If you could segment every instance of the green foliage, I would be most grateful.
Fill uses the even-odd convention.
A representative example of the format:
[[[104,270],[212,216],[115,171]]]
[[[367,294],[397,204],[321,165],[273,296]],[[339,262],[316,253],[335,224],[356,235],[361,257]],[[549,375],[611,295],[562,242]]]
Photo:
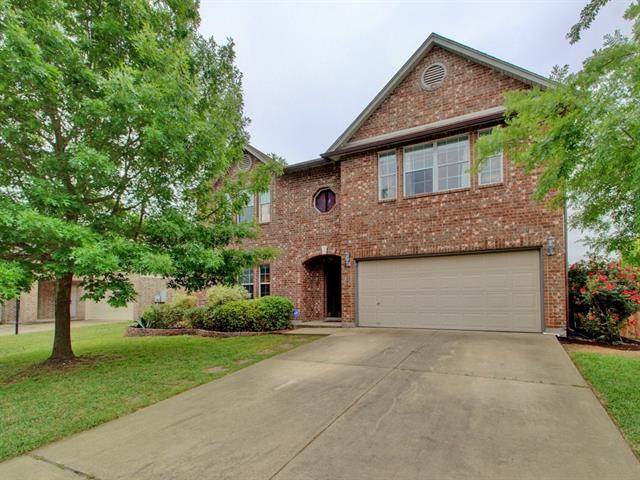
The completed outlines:
[[[232,282],[243,268],[273,258],[275,252],[269,249],[242,250],[232,246],[256,234],[254,225],[238,225],[233,221],[248,199],[239,192],[265,190],[273,175],[283,172],[279,158],[236,176],[229,175],[242,158],[247,138],[241,87],[241,75],[235,64],[234,43],[221,44],[200,35],[197,0],[120,0],[113,2],[32,0],[0,0],[0,232],[0,301],[13,298],[38,279],[81,277],[86,298],[98,300],[106,297],[111,305],[122,306],[137,295],[127,273],[155,274],[170,278],[170,286],[195,291],[223,282]]]
[[[181,293],[176,293],[173,297],[169,305],[174,308],[178,308],[186,310],[195,307],[197,304],[197,297],[194,295],[189,295]]]
[[[42,332],[0,337],[0,461],[4,460],[135,411],[194,387],[246,367],[256,362],[315,340],[316,336],[292,336],[270,335],[231,338],[222,340],[189,336],[151,337],[132,338],[123,336],[124,323],[77,328],[73,332],[76,352],[88,358],[101,360],[75,363],[72,368],[40,368],[50,351],[52,332]],[[35,478],[28,474],[22,476],[25,480]]]
[[[192,310],[196,307],[197,300],[196,296],[177,293],[173,298],[171,302],[161,305],[153,305],[146,308],[140,319],[136,321],[135,325],[141,328],[185,328],[190,326],[188,312]]]
[[[633,33],[629,38],[617,32],[606,37],[602,48],[595,50],[579,72],[569,73],[567,67],[554,69],[555,87],[543,90],[539,88],[510,92],[505,95],[506,125],[478,141],[479,158],[485,158],[501,148],[512,161],[538,177],[536,200],[547,201],[551,208],[562,208],[566,203],[574,213],[571,220],[575,227],[593,232],[591,242],[592,248],[619,252],[627,258],[640,264],[637,241],[640,237],[640,72],[640,3],[633,2],[624,16],[633,22]],[[593,1],[576,31],[586,28],[603,2]]]
[[[249,295],[245,288],[240,285],[217,285],[207,290],[207,304],[211,306],[217,306],[232,301],[248,299]]]
[[[281,330],[293,327],[291,322],[294,306],[292,301],[284,296],[272,296],[260,297],[259,302],[260,314],[258,318],[267,321],[265,328],[255,328],[261,330]]]
[[[629,320],[629,316],[640,310],[640,269],[629,266],[624,266],[619,262],[609,262],[603,259],[593,258],[587,261],[583,261],[573,264],[569,270],[569,306],[570,312],[569,333],[575,335],[606,342],[613,343],[621,341],[620,330]]]
[[[226,332],[251,331],[272,331],[288,329],[292,327],[293,302],[285,297],[273,296],[268,296],[257,299],[246,300],[235,300],[216,305],[208,305],[201,307],[196,307],[185,311],[182,319],[182,323],[198,329]],[[167,326],[171,322],[167,319],[163,321]],[[168,327],[154,327],[158,328],[170,328]]]
[[[622,431],[629,442],[636,455],[640,455],[640,356],[628,356],[611,352],[602,354],[576,351],[570,354],[584,377],[598,393],[604,405]]]

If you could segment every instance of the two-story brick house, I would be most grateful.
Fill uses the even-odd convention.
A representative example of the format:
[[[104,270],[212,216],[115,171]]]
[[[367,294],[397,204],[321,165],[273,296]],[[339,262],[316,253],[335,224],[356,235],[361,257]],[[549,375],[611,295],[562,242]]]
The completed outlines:
[[[483,163],[479,172],[472,172],[474,144],[478,136],[503,122],[503,93],[509,90],[551,86],[545,78],[433,33],[335,142],[317,159],[287,166],[284,175],[274,180],[270,193],[257,196],[246,215],[259,217],[262,232],[254,244],[278,247],[281,255],[271,264],[247,271],[242,282],[256,294],[281,294],[292,298],[304,321],[334,317],[366,326],[419,327],[535,332],[564,328],[566,312],[566,272],[565,219],[563,211],[550,211],[531,199],[537,176],[523,172],[500,153]],[[249,149],[251,161],[260,161],[261,152]]]

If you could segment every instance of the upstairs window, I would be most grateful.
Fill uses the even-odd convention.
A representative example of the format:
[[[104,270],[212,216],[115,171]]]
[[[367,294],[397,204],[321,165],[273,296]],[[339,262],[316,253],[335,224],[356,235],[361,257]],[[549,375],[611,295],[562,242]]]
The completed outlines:
[[[253,194],[249,194],[248,198],[248,202],[241,212],[238,216],[238,223],[249,222],[247,223],[253,222],[255,214],[254,203],[255,202]]]
[[[270,295],[270,265],[260,265],[260,295],[261,297]]]
[[[404,185],[405,196],[413,196],[433,192],[434,190],[434,171],[433,167],[434,159],[434,149],[432,144],[422,144],[404,148],[404,170],[405,172]]]
[[[329,212],[334,206],[336,202],[336,196],[334,192],[329,188],[319,190],[314,197],[314,205],[317,210],[322,213]]]
[[[244,269],[240,279],[241,284],[249,294],[250,298],[254,298],[253,272],[253,267]]]
[[[397,181],[397,164],[395,151],[386,152],[380,153],[378,157],[378,176],[379,196],[379,200],[396,199]]]
[[[465,136],[407,147],[404,150],[404,194],[408,197],[429,193],[469,187],[470,182],[469,173],[469,138]]]
[[[469,172],[469,144],[468,137],[454,139],[436,142],[436,149],[438,168],[438,191],[448,190],[468,187],[470,183]]]
[[[266,223],[270,222],[271,218],[271,193],[270,189],[265,192],[259,193],[259,219],[260,223]]]
[[[503,181],[503,157],[502,150],[493,155],[484,159],[479,169],[478,176],[478,181],[479,185],[488,185],[500,183]],[[479,132],[479,136],[488,135],[491,131],[490,129]]]

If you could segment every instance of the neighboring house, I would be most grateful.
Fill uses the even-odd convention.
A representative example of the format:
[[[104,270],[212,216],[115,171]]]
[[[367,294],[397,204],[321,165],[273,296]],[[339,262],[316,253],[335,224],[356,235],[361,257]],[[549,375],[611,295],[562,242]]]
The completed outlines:
[[[565,328],[566,320],[566,272],[565,219],[563,211],[549,211],[531,199],[538,176],[524,173],[500,153],[488,160],[476,175],[468,170],[474,161],[474,144],[478,136],[503,122],[503,93],[509,90],[551,86],[545,78],[433,33],[335,142],[317,159],[288,166],[284,175],[274,180],[270,193],[256,196],[240,218],[261,222],[260,237],[246,244],[278,247],[281,255],[269,265],[247,270],[241,282],[255,295],[272,293],[291,297],[303,320],[338,318],[365,326],[416,327],[535,332]],[[261,153],[254,150],[249,158],[260,162]]]
[[[132,275],[131,279],[138,294],[137,301],[129,303],[126,307],[117,308],[110,306],[105,300],[98,302],[81,299],[83,293],[79,278],[73,281],[70,310],[72,320],[99,320],[128,321],[139,317],[144,309],[158,300],[164,302],[171,298],[173,291],[166,287],[167,281],[161,278],[149,276]],[[54,321],[55,309],[55,281],[39,281],[34,284],[29,292],[23,293],[20,297],[20,322],[28,323],[42,321]],[[16,301],[10,301],[5,304],[0,317],[0,323],[10,323],[15,321],[16,311]]]

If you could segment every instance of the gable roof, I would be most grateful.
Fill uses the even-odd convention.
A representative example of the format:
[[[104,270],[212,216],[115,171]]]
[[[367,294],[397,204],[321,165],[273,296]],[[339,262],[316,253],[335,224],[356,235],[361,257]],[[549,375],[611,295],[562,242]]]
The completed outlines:
[[[245,151],[249,153],[259,160],[260,161],[264,163],[266,163],[269,159],[268,155],[267,155],[258,149],[253,146],[249,144],[248,143],[245,147]]]
[[[545,88],[552,86],[553,82],[545,77],[532,72],[442,36],[432,32],[425,41],[348,127],[334,142],[322,156],[330,156],[333,151],[340,149],[352,136],[378,107],[407,76],[428,51],[437,46],[462,56],[472,61],[486,66],[530,85]]]

